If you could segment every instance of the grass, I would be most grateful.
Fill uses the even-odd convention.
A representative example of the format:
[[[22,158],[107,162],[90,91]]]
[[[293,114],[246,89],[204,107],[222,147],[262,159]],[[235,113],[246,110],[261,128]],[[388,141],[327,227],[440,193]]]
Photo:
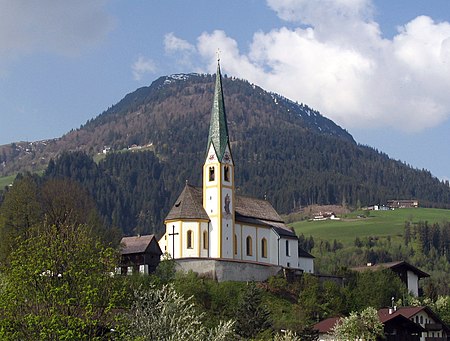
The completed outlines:
[[[6,186],[8,186],[13,183],[14,180],[16,176],[16,174],[7,176],[3,177],[0,177],[0,190],[4,188]]]
[[[427,221],[430,223],[450,221],[450,210],[438,209],[413,208],[409,209],[399,209],[391,211],[370,211],[369,215],[365,218],[357,218],[358,214],[361,215],[365,212],[360,212],[349,215],[341,220],[309,221],[301,221],[290,224],[294,229],[297,235],[303,234],[307,237],[311,235],[314,239],[318,239],[332,241],[335,239],[347,246],[352,244],[357,236],[361,239],[371,236],[386,237],[390,236],[393,240],[398,239],[402,236],[405,221],[410,221],[414,223],[421,221]]]

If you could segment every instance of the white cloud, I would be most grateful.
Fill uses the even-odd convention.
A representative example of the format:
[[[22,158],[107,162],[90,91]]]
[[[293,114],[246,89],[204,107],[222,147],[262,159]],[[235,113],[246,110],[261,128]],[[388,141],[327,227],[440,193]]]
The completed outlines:
[[[18,0],[11,1],[7,0],[0,0],[0,56],[11,57],[36,51],[43,52],[54,52],[66,55],[78,54],[84,49],[101,41],[114,25],[114,21],[106,11],[106,0],[55,1],[49,0],[32,1]]]
[[[145,74],[150,73],[154,73],[157,69],[156,65],[154,61],[150,59],[146,59],[145,57],[141,56],[139,56],[137,60],[133,63],[131,68],[132,68],[133,79],[137,81],[140,81]]]
[[[164,40],[165,51],[169,53],[172,53],[180,51],[185,52],[191,52],[195,51],[195,47],[191,44],[185,40],[179,38],[175,36],[173,32],[172,32],[165,35]]]
[[[208,62],[207,72],[215,72],[215,51],[220,47],[223,71],[244,78],[269,90],[277,92],[295,101],[306,103],[345,127],[369,126],[374,127],[388,126],[405,131],[418,131],[438,125],[450,117],[450,97],[447,92],[450,87],[450,22],[435,23],[430,17],[421,16],[400,27],[397,35],[391,39],[383,38],[378,23],[373,21],[373,3],[369,0],[268,0],[268,4],[283,19],[299,24],[295,30],[284,27],[267,32],[255,32],[247,53],[242,53],[236,41],[221,31],[203,34],[197,39],[196,50],[201,59]]]

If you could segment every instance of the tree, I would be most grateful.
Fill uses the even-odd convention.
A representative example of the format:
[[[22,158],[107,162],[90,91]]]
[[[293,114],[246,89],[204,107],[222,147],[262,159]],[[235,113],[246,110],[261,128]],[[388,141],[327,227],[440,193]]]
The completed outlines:
[[[379,319],[376,308],[368,307],[359,313],[354,311],[350,315],[339,320],[333,329],[333,336],[338,340],[363,340],[368,341],[375,340],[384,335],[383,330],[383,325]]]
[[[38,200],[38,187],[36,181],[32,176],[18,176],[10,190],[6,193],[4,201],[0,208],[0,263],[4,264],[8,262],[8,258],[12,250],[14,250],[19,239],[25,237],[29,229],[41,220],[42,214],[41,206]]]
[[[247,287],[240,300],[236,312],[236,333],[243,337],[250,338],[255,337],[260,333],[269,329],[271,329],[272,325],[269,312],[262,304],[261,293],[254,283],[250,283]]]
[[[0,338],[5,339],[19,339],[28,340],[33,339],[58,340],[81,339],[94,339],[108,331],[113,320],[112,310],[121,299],[120,278],[111,277],[118,260],[116,251],[103,245],[87,225],[47,225],[43,223],[31,228],[30,237],[22,241],[11,255],[11,265],[2,273],[4,281],[0,293]]]
[[[140,340],[144,341],[148,340],[175,341],[179,340],[194,341],[210,340],[217,341],[234,339],[233,325],[233,321],[221,321],[217,327],[209,330],[202,324],[203,313],[198,313],[192,300],[192,297],[186,298],[176,292],[172,285],[165,285],[161,288],[157,288],[151,285],[148,289],[141,288],[135,291],[133,303],[129,312],[124,315],[123,336],[127,339]]]

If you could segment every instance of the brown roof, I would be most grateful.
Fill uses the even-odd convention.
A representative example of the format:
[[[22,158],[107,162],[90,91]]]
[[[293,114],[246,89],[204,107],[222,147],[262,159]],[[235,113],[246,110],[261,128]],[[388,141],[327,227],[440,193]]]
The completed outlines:
[[[430,275],[426,273],[414,266],[404,261],[396,261],[394,262],[382,263],[376,264],[369,266],[364,266],[351,268],[351,270],[359,272],[361,272],[369,270],[375,271],[385,269],[398,270],[403,267],[413,272],[420,278],[429,277]]]
[[[121,245],[123,246],[121,254],[125,254],[141,253],[145,252],[152,241],[155,237],[153,234],[151,235],[147,235],[127,237],[123,237],[121,241]],[[155,238],[155,242],[157,242],[156,240]]]
[[[313,329],[318,331],[319,333],[324,334],[330,333],[333,328],[336,324],[341,318],[342,317],[331,317],[317,323],[313,325]]]
[[[203,219],[209,221],[209,217],[203,207],[202,202],[202,189],[197,187],[192,186],[186,183],[185,187],[167,216],[165,220],[190,219]]]
[[[380,309],[378,312],[379,317],[381,322],[385,323],[384,322],[389,320],[396,316],[401,315],[409,319],[417,314],[422,311],[425,311],[431,318],[437,322],[442,324],[442,328],[447,331],[450,331],[450,329],[431,309],[426,306],[407,306],[405,307],[399,307],[393,312],[389,315],[389,309],[387,308]]]
[[[236,196],[235,215],[235,221],[243,223],[249,223],[271,227],[281,236],[286,237],[296,238],[295,232],[284,224],[284,222],[273,207],[268,201],[242,196]],[[192,186],[187,184],[167,216],[165,220],[192,219],[203,219],[209,221],[209,217],[203,207],[203,201],[202,188]]]

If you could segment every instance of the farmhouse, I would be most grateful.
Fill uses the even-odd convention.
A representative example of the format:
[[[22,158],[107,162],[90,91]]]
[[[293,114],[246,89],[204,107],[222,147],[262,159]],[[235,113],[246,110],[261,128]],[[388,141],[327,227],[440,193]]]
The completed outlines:
[[[235,165],[230,145],[222,86],[220,67],[218,63],[209,131],[203,168],[203,187],[194,187],[187,183],[165,219],[166,230],[159,242],[162,250],[168,253],[185,269],[189,268],[199,272],[207,268],[216,275],[220,273],[236,272],[233,279],[250,280],[264,271],[268,276],[284,268],[291,271],[304,271],[313,272],[312,256],[303,252],[299,253],[297,236],[284,222],[270,203],[266,200],[237,195],[235,187]]]
[[[141,236],[123,237],[121,243],[122,248],[121,251],[121,259],[120,274],[129,274],[138,273],[146,274],[154,272],[159,263],[162,252],[154,235],[145,235]]]
[[[413,200],[409,199],[411,200],[388,200],[387,202],[387,206],[392,209],[399,208],[415,208],[419,207],[419,201],[417,200]]]
[[[384,328],[384,337],[379,340],[396,341],[401,341],[406,340],[410,341],[443,340],[447,340],[450,330],[448,326],[429,308],[424,306],[419,306],[415,307],[410,306],[397,308],[395,307],[378,309],[378,317]],[[341,317],[331,317],[315,324],[313,328],[319,332],[319,341],[334,341],[333,332],[333,328],[340,321]]]
[[[397,262],[381,263],[374,265],[369,263],[365,266],[352,268],[351,270],[360,272],[365,271],[375,271],[383,269],[389,269],[397,274],[405,285],[406,285],[411,294],[415,296],[419,296],[419,282],[420,278],[430,277],[429,275],[416,267],[404,261],[395,261]]]

